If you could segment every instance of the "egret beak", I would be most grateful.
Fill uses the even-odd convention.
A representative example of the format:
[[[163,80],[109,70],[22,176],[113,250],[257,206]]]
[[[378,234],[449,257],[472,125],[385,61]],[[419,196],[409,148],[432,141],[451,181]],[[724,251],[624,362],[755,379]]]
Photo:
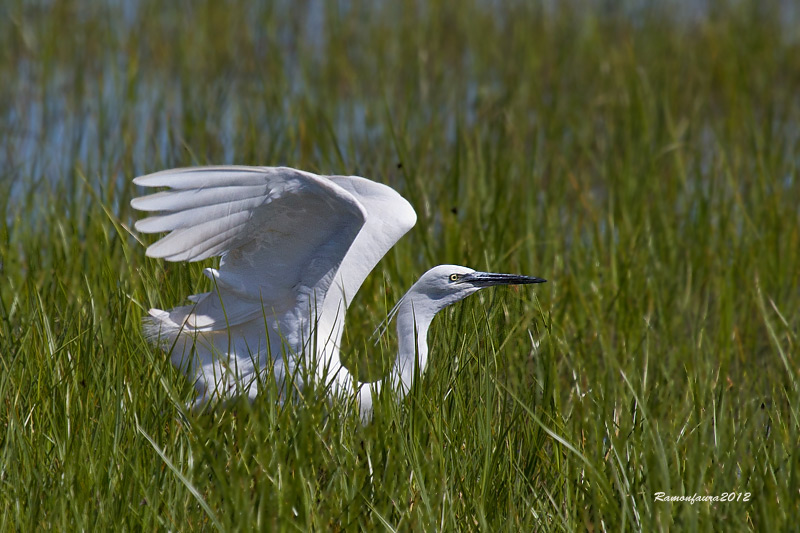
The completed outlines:
[[[546,282],[547,280],[540,278],[520,275],[482,272],[474,272],[464,275],[460,280],[461,283],[469,283],[480,288],[498,285],[516,285],[542,283]]]

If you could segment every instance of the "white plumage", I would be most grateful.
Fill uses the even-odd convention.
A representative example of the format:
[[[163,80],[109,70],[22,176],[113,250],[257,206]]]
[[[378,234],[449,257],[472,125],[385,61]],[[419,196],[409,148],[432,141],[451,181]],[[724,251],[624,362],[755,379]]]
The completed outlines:
[[[227,398],[242,394],[254,398],[263,369],[269,366],[282,387],[288,374],[303,365],[335,393],[351,393],[355,380],[340,362],[339,349],[347,306],[377,262],[417,221],[411,205],[391,188],[356,176],[320,176],[290,168],[226,166],[174,169],[136,178],[133,183],[147,187],[166,187],[170,189],[134,199],[130,204],[137,210],[161,213],[138,221],[134,226],[142,233],[170,232],[147,249],[147,256],[173,261],[197,261],[220,255],[219,269],[207,268],[203,273],[215,283],[212,291],[188,297],[194,303],[167,311],[152,309],[144,324],[145,335],[171,353],[171,361],[193,379],[198,392],[195,408],[216,397]],[[403,392],[409,388],[415,359],[423,368],[428,356],[425,334],[436,311],[488,285],[541,282],[540,278],[480,273],[453,265],[444,265],[428,271],[397,305],[400,351],[391,382]],[[369,387],[360,388],[361,410],[366,414],[372,411]],[[301,373],[294,375],[295,383],[302,386]]]

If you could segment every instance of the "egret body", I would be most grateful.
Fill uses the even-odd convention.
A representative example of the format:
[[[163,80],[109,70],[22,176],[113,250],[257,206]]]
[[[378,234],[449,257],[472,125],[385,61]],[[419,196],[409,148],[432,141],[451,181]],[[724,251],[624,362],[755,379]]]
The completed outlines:
[[[356,176],[323,176],[285,167],[219,166],[167,170],[133,179],[137,185],[170,189],[134,199],[130,204],[137,210],[161,213],[135,222],[135,228],[142,233],[170,233],[147,248],[146,255],[171,261],[197,261],[220,255],[219,269],[206,268],[203,273],[213,281],[213,290],[188,297],[192,304],[165,311],[153,308],[143,323],[146,336],[169,352],[172,362],[194,381],[198,394],[193,407],[198,408],[213,399],[245,395],[254,399],[264,369],[269,367],[281,388],[290,374],[300,387],[300,364],[335,394],[350,394],[356,381],[340,361],[340,348],[346,309],[371,270],[385,254],[416,222],[416,215],[410,204],[390,187]],[[389,380],[399,395],[409,391],[417,362],[420,375],[428,362],[427,330],[437,311],[491,285],[542,283],[541,278],[479,272],[457,265],[440,265],[423,274],[389,314],[396,318],[399,350]],[[359,399],[363,416],[372,413],[371,387],[359,387]]]

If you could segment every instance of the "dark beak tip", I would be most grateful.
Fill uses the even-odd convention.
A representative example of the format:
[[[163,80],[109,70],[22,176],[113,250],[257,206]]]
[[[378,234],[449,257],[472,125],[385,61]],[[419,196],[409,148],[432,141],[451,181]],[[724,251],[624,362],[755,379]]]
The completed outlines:
[[[545,283],[548,281],[542,278],[531,276],[519,276],[518,279],[512,282],[514,284],[534,284]]]

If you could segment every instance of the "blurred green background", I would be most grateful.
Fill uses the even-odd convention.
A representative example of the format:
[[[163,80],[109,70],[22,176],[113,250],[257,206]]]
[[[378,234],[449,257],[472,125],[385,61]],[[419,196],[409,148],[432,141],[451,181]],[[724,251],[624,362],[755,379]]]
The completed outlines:
[[[588,1],[340,2],[141,2],[3,2],[0,8],[0,423],[0,530],[302,529],[499,530],[791,530],[800,514],[800,380],[798,365],[800,242],[800,9],[792,2],[725,1],[615,2]],[[437,316],[430,337],[432,368],[401,405],[382,397],[373,424],[362,427],[352,406],[312,391],[281,407],[270,389],[255,402],[183,419],[193,389],[141,335],[139,322],[148,307],[171,308],[204,287],[199,265],[145,260],[143,239],[132,231],[133,176],[177,166],[232,163],[291,166],[321,173],[362,175],[397,188],[417,209],[419,223],[379,264],[350,309],[345,341],[349,364],[376,378],[391,362],[392,336],[373,347],[371,332],[418,275],[439,262],[542,276],[547,285],[485,293]],[[715,496],[738,501],[656,502],[657,491],[672,496]]]

